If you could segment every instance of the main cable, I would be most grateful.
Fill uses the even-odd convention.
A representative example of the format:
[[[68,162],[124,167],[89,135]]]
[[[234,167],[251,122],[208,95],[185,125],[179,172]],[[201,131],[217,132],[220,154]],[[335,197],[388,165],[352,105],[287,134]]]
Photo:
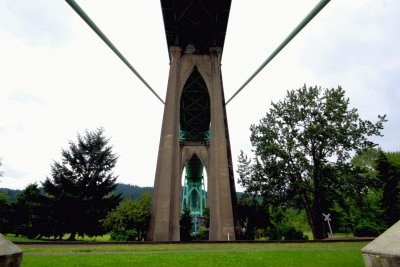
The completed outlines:
[[[65,0],[74,10],[88,25],[107,45],[125,64],[145,85],[164,105],[165,103],[161,98],[151,87],[144,79],[128,61],[121,53],[106,36],[97,26],[83,10],[74,0]]]
[[[247,84],[270,62],[295,36],[318,14],[330,1],[331,0],[321,0],[309,13],[298,25],[286,38],[261,65],[248,79],[234,94],[225,104],[226,105],[241,91],[242,91]]]

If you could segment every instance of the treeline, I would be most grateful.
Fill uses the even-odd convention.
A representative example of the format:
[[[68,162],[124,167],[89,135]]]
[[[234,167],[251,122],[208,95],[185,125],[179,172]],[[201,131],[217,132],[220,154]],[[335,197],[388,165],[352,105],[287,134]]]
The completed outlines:
[[[122,199],[128,199],[135,200],[139,198],[143,193],[147,192],[152,193],[153,191],[153,187],[142,187],[135,185],[121,183],[117,183],[117,185],[113,192],[113,193],[117,195],[120,194]],[[21,192],[22,194],[22,190],[16,189],[0,188],[0,195],[2,195],[2,198],[7,198],[7,201],[11,203],[15,203],[17,201],[17,197]]]

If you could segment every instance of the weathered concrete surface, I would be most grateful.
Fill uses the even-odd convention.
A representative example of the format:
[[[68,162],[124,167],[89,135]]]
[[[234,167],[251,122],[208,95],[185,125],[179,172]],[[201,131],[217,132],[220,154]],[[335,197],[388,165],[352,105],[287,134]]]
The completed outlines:
[[[235,232],[233,204],[235,193],[230,150],[221,74],[221,58],[222,50],[218,48],[211,48],[209,55],[185,54],[177,47],[170,47],[170,70],[163,119],[154,187],[152,206],[152,213],[148,233],[146,239],[150,241],[180,241],[179,221],[181,208],[181,180],[183,168],[187,160],[195,153],[205,165],[208,178],[207,203],[210,210],[210,223],[209,236],[210,240],[235,240]],[[189,144],[181,143],[179,139],[180,119],[180,101],[183,88],[194,67],[199,71],[207,87],[210,96],[211,128],[212,138],[208,143],[201,142]]]
[[[362,249],[363,256],[364,262],[366,267],[382,267],[380,266],[389,267],[400,266],[400,221],[396,223],[382,234]]]
[[[22,250],[17,246],[10,241],[5,238],[1,233],[0,236],[0,267],[19,267],[22,261]]]

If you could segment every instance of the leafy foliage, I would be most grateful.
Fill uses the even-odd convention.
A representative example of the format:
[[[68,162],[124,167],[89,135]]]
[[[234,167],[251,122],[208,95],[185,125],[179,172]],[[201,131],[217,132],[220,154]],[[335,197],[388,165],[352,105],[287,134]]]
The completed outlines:
[[[180,237],[181,241],[187,241],[191,240],[191,234],[193,230],[193,219],[191,215],[190,214],[190,210],[189,208],[185,208],[183,213],[181,214],[180,221]]]
[[[259,124],[251,126],[251,142],[254,148],[255,159],[244,165],[249,166],[241,169],[240,163],[250,160],[241,154],[239,158],[239,181],[249,194],[259,194],[272,203],[279,203],[283,205],[301,207],[306,211],[307,217],[315,239],[320,239],[326,237],[326,230],[322,218],[322,213],[327,211],[332,205],[333,201],[342,191],[354,189],[351,185],[357,171],[349,163],[351,152],[364,150],[376,146],[367,137],[379,135],[385,121],[385,116],[378,116],[378,122],[374,123],[360,118],[356,109],[349,108],[349,99],[345,97],[345,92],[341,87],[330,89],[324,89],[304,86],[300,89],[287,92],[285,99],[276,103],[272,103],[269,111]]]
[[[86,131],[84,136],[78,135],[77,143],[70,142],[68,150],[62,150],[62,158],[61,162],[55,162],[52,166],[52,178],[47,178],[43,185],[44,190],[54,202],[55,208],[55,217],[60,224],[58,227],[60,234],[67,233],[71,233],[70,239],[74,239],[76,234],[81,235],[95,236],[104,233],[104,229],[99,221],[105,217],[107,213],[117,206],[120,201],[120,196],[112,194],[116,186],[115,182],[116,178],[112,172],[117,160],[117,156],[112,153],[112,147],[108,145],[109,141],[104,135],[103,129],[98,129],[93,132]]]
[[[364,222],[356,226],[354,232],[354,236],[361,237],[376,237],[380,235],[381,230],[379,226],[373,223],[368,223]]]
[[[381,152],[378,157],[376,161],[376,169],[378,173],[377,177],[381,186],[382,190],[382,194],[381,207],[384,211],[383,216],[384,221],[387,227],[389,227],[395,223],[400,219],[400,161],[395,161],[399,159],[400,153],[388,153],[388,156]],[[389,157],[392,157],[392,161],[389,160]]]
[[[103,222],[104,226],[111,232],[111,239],[118,241],[139,241],[144,240],[148,227],[149,223],[151,208],[151,196],[149,192],[145,192],[139,199],[135,200],[127,199],[121,203],[117,209],[109,213]]]
[[[0,193],[6,194],[8,196],[8,200],[13,203],[14,201],[15,203],[17,199],[17,195],[21,193],[23,191],[21,190],[16,189],[0,188]]]
[[[11,204],[9,203],[8,196],[5,194],[0,192],[0,232],[3,233],[7,233],[9,232],[10,222],[9,223],[10,218],[11,208]]]

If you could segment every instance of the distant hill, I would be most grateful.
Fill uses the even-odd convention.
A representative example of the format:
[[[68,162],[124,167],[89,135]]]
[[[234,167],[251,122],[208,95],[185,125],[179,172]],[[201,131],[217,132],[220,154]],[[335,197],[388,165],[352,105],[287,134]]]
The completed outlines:
[[[119,183],[114,191],[114,192],[118,194],[120,193],[123,195],[121,195],[123,199],[130,199],[134,200],[139,198],[144,192],[150,192],[152,195],[153,189],[153,187],[142,187],[134,185]]]
[[[121,193],[122,198],[125,199],[130,199],[134,200],[139,198],[144,192],[150,192],[152,195],[153,189],[153,187],[141,187],[136,185],[132,185],[128,184],[118,183],[116,188],[114,192],[118,194]],[[0,193],[4,193],[4,194],[8,195],[10,202],[15,202],[16,200],[17,195],[23,191],[21,190],[16,190],[5,188],[0,188]],[[237,198],[237,199],[241,199],[239,198],[244,194],[241,192],[236,192]]]
[[[22,190],[17,190],[19,189],[15,190],[6,188],[0,188],[0,193],[3,193],[7,195],[10,202],[16,202],[16,198],[18,194],[22,192]]]

